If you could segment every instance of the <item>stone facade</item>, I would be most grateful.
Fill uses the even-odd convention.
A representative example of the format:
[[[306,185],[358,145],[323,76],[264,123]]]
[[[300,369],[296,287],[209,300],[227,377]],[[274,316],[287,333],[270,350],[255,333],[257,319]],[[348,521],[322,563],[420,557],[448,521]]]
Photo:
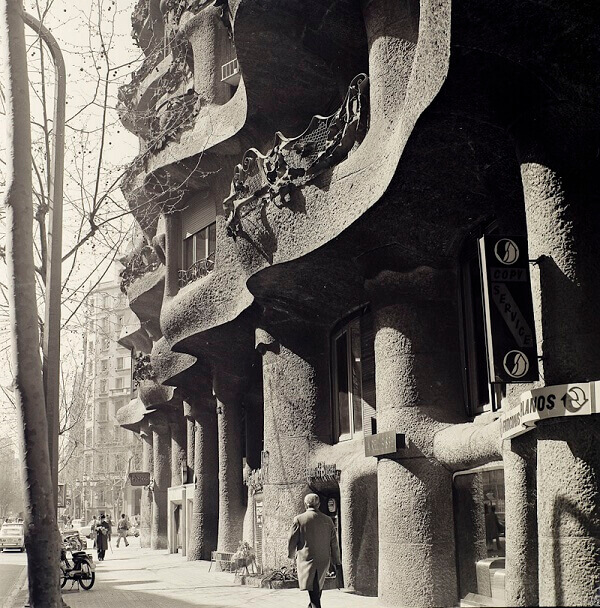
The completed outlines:
[[[134,350],[140,361],[137,395],[120,413],[120,424],[144,437],[144,465],[154,478],[142,497],[142,541],[157,549],[167,547],[167,488],[193,483],[193,512],[189,521],[188,559],[209,559],[211,551],[233,552],[242,538],[254,545],[264,570],[287,565],[286,533],[308,490],[318,492],[341,533],[343,586],[358,594],[377,595],[386,606],[453,606],[483,592],[482,574],[490,550],[486,514],[502,506],[506,532],[501,551],[505,567],[487,579],[495,594],[501,580],[504,605],[593,605],[600,587],[598,417],[544,420],[528,434],[502,442],[499,416],[533,386],[600,380],[600,317],[597,313],[600,210],[598,203],[598,77],[600,30],[587,3],[534,3],[368,0],[232,0],[178,1],[140,0],[133,17],[134,34],[147,58],[119,97],[122,122],[140,138],[140,151],[122,186],[141,231],[127,262],[122,284],[138,322],[121,335],[121,343]],[[492,233],[528,236],[541,379],[536,385],[491,385],[488,377],[476,238]],[[365,437],[388,431],[404,434],[406,447],[378,458],[365,456]],[[504,469],[502,491],[485,489],[484,471]]]

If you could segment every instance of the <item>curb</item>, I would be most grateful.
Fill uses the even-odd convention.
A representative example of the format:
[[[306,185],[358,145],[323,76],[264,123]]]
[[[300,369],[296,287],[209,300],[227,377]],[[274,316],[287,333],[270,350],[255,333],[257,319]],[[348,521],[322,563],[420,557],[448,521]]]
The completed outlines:
[[[3,608],[23,608],[27,599],[27,567],[25,566],[18,578],[11,592],[4,601]],[[19,603],[17,600],[18,596],[22,596],[22,599]]]

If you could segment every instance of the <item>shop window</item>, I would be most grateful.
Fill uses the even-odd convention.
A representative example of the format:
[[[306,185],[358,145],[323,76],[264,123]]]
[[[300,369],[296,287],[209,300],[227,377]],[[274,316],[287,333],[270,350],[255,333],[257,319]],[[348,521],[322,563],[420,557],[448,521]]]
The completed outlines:
[[[363,429],[362,420],[362,380],[360,319],[356,317],[339,329],[332,335],[331,346],[331,363],[333,398],[333,409],[335,425],[335,436],[340,441],[351,439],[358,433],[362,433]]]
[[[505,573],[504,567],[505,545],[505,502],[504,471],[501,463],[494,463],[468,471],[462,471],[455,474],[453,478],[454,511],[457,563],[461,598],[468,598],[469,594],[475,594],[481,598],[493,598],[500,605],[504,605]],[[485,576],[481,576],[481,572],[486,572]]]
[[[488,358],[486,340],[486,328],[482,284],[482,272],[479,259],[478,238],[496,231],[494,224],[475,232],[466,240],[461,253],[460,264],[460,294],[462,326],[462,335],[463,371],[466,401],[468,414],[472,417],[485,411],[500,409],[501,398],[505,393],[505,384],[492,384],[489,374]]]

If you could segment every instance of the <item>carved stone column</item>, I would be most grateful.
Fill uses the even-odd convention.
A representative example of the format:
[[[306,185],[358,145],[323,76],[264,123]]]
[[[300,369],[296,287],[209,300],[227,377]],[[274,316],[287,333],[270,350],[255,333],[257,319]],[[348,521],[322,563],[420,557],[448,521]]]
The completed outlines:
[[[379,525],[379,597],[383,604],[391,606],[456,606],[458,601],[451,472],[433,458],[433,440],[436,432],[459,419],[457,413],[463,401],[456,312],[451,298],[454,294],[452,272],[420,267],[411,272],[401,273],[384,271],[367,284],[374,310],[376,336],[375,350],[378,432],[394,431],[406,434],[408,446],[398,458],[380,458],[378,465]]]
[[[241,401],[243,397],[239,379],[221,371],[215,371],[213,386],[216,400],[217,426],[218,430],[219,476],[219,514],[217,551],[234,552],[242,538],[245,509],[246,489],[243,484],[242,422]]]
[[[538,569],[530,566],[538,563],[537,504],[537,494],[536,471],[537,462],[536,443],[536,430],[504,442],[505,500],[506,575],[505,582],[505,598],[508,606],[538,606]]]
[[[152,501],[152,492],[143,486],[141,491],[140,512],[140,546],[143,548],[150,548],[151,544]],[[153,436],[147,422],[142,425],[140,433],[142,440],[142,470],[153,475]]]
[[[175,411],[170,414],[169,423],[171,438],[171,486],[178,486],[183,483],[181,474],[182,466],[186,464],[187,456],[186,442],[187,438],[187,422],[183,415],[183,411]]]
[[[280,567],[288,563],[287,552],[287,536],[293,517],[304,511],[303,498],[310,491],[306,479],[306,469],[311,440],[316,438],[317,410],[318,401],[328,398],[328,382],[314,360],[308,360],[307,356],[302,357],[284,346],[264,330],[258,329],[256,333],[256,345],[263,358],[264,418],[264,452],[262,468],[264,479],[263,567],[268,568]]]
[[[592,144],[587,128],[573,123],[580,115],[572,108],[561,124],[560,116],[544,116],[541,110],[515,128],[524,191],[530,258],[538,262],[531,268],[537,336],[541,357],[541,372],[546,385],[600,380],[600,316],[598,312],[600,285],[598,278],[600,218],[597,147]],[[598,416],[574,416],[541,421],[536,426],[537,440],[537,517],[539,548],[539,605],[597,605],[600,579],[600,420]]]
[[[187,556],[188,560],[209,560],[211,556],[211,551],[215,550],[217,545],[218,515],[218,462],[217,425],[214,400],[207,400],[207,402],[193,403],[190,412],[195,421],[195,437],[194,441],[195,453],[195,481],[194,504],[190,545]]]
[[[188,402],[184,402],[183,406],[186,425],[186,462],[188,470],[188,483],[190,483],[194,480],[195,464],[195,425],[196,423],[192,414],[192,408]]]
[[[168,490],[171,480],[171,442],[170,431],[167,418],[164,414],[157,412],[150,417],[150,426],[153,437],[153,497],[151,543],[151,549],[166,549],[168,545]]]

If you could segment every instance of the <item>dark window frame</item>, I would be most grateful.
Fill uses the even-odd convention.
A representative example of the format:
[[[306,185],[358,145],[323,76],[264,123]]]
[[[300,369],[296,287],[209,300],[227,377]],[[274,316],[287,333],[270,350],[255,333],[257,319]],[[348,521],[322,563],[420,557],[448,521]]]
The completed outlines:
[[[364,306],[340,320],[331,331],[329,343],[329,363],[331,392],[332,432],[334,444],[364,436],[362,381],[362,370],[361,335],[360,318],[364,311]],[[342,336],[346,336],[345,352],[346,356],[347,404],[348,429],[343,432],[340,427],[341,422],[339,396],[338,355],[337,342]]]
[[[506,389],[504,384],[492,383],[489,374],[486,323],[484,310],[482,286],[483,276],[479,258],[478,239],[483,236],[497,232],[498,228],[496,221],[482,224],[470,233],[464,240],[459,259],[458,286],[459,317],[463,383],[467,413],[472,418],[487,411],[498,411]]]

